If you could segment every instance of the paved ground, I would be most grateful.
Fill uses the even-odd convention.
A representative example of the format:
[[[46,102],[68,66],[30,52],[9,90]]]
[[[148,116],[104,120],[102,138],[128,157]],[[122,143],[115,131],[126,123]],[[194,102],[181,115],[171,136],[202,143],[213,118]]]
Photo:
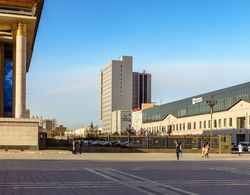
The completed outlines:
[[[0,152],[0,183],[0,194],[6,195],[11,194],[34,195],[39,194],[43,195],[56,194],[62,195],[79,194],[99,194],[103,195],[122,194],[136,195],[145,194],[204,194],[210,195],[223,194],[227,195],[236,194],[250,194],[250,154],[240,157],[236,155],[211,155],[209,159],[201,159],[198,154],[184,154],[182,160],[176,161],[173,154],[94,154],[72,155],[70,153],[46,152],[41,153],[17,152]],[[33,161],[27,159],[33,156]],[[60,156],[62,160],[56,160]]]
[[[23,152],[16,150],[12,150],[8,151],[0,150],[0,159],[33,159],[62,160],[60,159],[67,160],[80,160],[103,161],[111,161],[109,160],[116,161],[172,161],[177,159],[175,153],[86,153],[74,155],[69,151],[52,150],[32,151],[23,151]],[[236,154],[210,154],[210,158],[206,159],[203,159],[199,153],[184,153],[182,160],[187,161],[202,161],[206,160],[206,161],[235,160],[239,160],[244,161],[242,160],[250,161],[250,153],[239,156]]]

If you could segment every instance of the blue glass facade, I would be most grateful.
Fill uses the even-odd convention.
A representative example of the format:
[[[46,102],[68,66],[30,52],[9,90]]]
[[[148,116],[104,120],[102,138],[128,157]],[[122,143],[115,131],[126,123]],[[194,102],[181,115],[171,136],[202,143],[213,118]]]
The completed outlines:
[[[4,48],[5,59],[4,60],[4,117],[12,117],[13,96],[13,65],[12,50],[12,46],[8,45]]]
[[[227,88],[207,93],[188,98],[181,100],[165,104],[149,109],[142,111],[143,123],[158,121],[162,120],[169,114],[170,114],[178,118],[183,117],[198,115],[208,113],[210,108],[207,104],[207,100],[210,100],[212,95],[217,102],[214,108],[214,112],[225,111],[231,107],[241,99],[246,100],[244,101],[250,102],[250,82],[246,83]],[[195,100],[198,100],[198,102],[194,103]]]

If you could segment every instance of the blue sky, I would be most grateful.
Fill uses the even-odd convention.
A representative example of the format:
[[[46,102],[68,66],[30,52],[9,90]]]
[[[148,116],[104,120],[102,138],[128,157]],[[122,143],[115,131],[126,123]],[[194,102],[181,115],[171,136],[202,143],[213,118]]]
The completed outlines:
[[[31,65],[27,78],[27,106],[31,111],[32,115],[47,118],[56,118],[59,124],[63,124],[71,129],[87,125],[92,121],[101,125],[99,118],[100,114],[99,75],[103,65],[112,59],[117,59],[122,55],[132,55],[134,59],[134,71],[146,71],[152,73],[152,101],[165,103],[210,91],[234,85],[249,81],[250,65],[250,1],[246,0],[105,0],[46,0],[37,36]]]

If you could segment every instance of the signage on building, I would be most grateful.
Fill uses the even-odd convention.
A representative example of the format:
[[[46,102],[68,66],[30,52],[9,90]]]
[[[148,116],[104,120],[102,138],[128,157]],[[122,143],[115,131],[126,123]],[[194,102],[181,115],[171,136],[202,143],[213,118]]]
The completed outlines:
[[[193,105],[199,103],[203,101],[203,98],[201,97],[197,98],[193,98],[192,100],[192,103]]]
[[[123,114],[121,118],[122,121],[126,121],[131,122],[131,114]]]

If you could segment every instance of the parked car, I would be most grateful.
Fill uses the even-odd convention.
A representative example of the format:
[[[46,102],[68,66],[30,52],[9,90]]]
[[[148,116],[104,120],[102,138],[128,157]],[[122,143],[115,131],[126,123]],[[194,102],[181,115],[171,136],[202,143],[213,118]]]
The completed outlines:
[[[120,142],[116,140],[112,141],[110,141],[110,145],[113,146],[120,146]]]
[[[248,151],[246,152],[250,151],[250,142],[244,141],[240,141],[242,142],[238,142],[243,146],[243,151]]]
[[[238,146],[236,144],[232,143],[231,144],[231,150],[234,151],[238,151]]]
[[[126,142],[121,142],[120,145],[120,147],[130,147],[130,145],[129,141],[124,141]]]

